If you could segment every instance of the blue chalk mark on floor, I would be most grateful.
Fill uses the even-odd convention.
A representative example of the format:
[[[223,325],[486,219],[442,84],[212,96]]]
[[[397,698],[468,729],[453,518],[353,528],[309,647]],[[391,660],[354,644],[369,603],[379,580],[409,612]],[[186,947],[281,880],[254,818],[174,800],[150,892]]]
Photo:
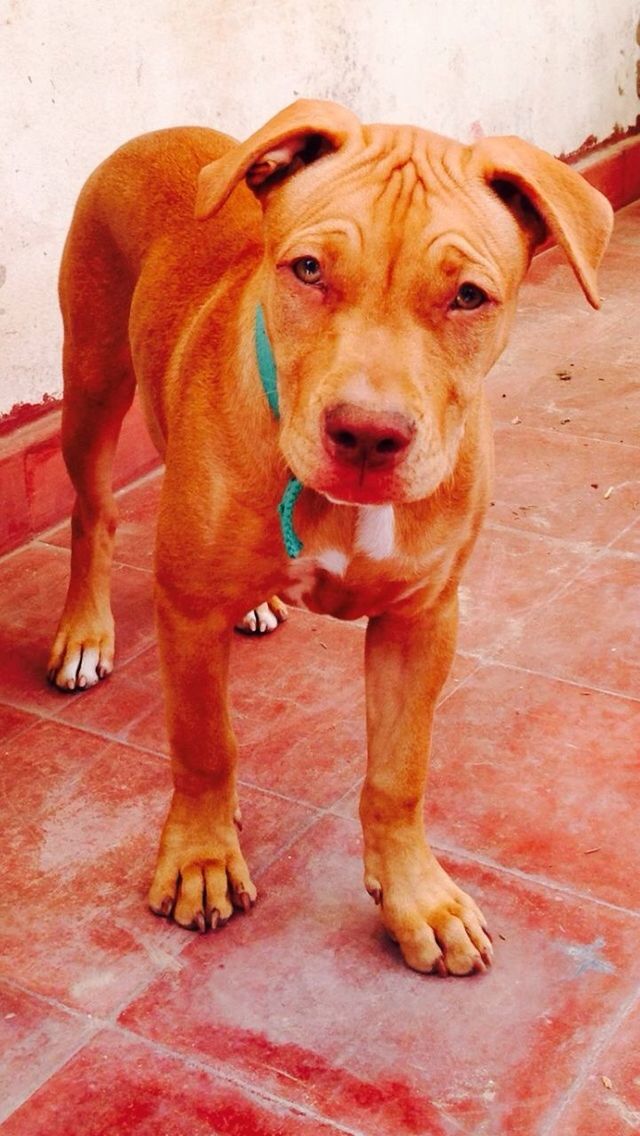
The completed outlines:
[[[561,950],[576,962],[577,966],[575,971],[569,977],[576,978],[588,972],[611,974],[615,973],[616,968],[612,963],[601,957],[601,953],[606,944],[602,937],[598,937],[591,944],[559,944]]]

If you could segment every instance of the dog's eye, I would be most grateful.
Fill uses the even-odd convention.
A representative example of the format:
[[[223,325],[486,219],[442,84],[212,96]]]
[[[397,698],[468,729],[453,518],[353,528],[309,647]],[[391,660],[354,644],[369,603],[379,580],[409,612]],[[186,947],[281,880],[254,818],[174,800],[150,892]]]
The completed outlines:
[[[316,258],[310,256],[306,256],[298,259],[293,262],[291,267],[296,277],[303,283],[309,285],[313,285],[319,283],[322,278],[321,268],[319,262]]]
[[[476,309],[486,303],[488,298],[485,292],[476,285],[469,283],[465,283],[460,286],[452,307],[468,311]]]

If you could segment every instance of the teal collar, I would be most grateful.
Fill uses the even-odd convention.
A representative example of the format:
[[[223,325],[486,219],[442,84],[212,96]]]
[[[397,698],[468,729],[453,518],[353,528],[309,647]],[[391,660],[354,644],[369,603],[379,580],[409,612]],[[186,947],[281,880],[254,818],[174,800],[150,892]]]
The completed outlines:
[[[276,419],[280,418],[277,382],[277,368],[265,324],[262,306],[258,305],[256,313],[254,339],[258,369],[264,392],[271,410]],[[292,476],[288,482],[278,508],[282,539],[289,558],[297,558],[304,547],[293,529],[293,510],[298,497],[303,488],[302,483]]]

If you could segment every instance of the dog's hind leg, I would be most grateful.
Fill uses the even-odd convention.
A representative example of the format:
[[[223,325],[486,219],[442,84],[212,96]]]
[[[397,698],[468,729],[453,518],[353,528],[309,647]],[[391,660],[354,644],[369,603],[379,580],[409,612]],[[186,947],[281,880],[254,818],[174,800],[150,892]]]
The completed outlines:
[[[65,605],[48,662],[48,680],[62,690],[79,690],[92,686],[111,672],[114,658],[114,626],[110,603],[110,573],[118,511],[112,492],[113,459],[122,421],[133,399],[135,382],[128,342],[128,319],[133,283],[132,276],[109,235],[93,216],[90,193],[84,191],[66,244],[60,275],[60,299],[64,325],[64,396],[62,426],[62,444],[65,461],[76,495],[72,518],[71,574]]]

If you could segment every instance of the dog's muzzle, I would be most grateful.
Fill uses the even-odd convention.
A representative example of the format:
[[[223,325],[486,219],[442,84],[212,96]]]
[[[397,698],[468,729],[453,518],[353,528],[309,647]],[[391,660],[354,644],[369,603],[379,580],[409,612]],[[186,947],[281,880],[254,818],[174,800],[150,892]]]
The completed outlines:
[[[325,410],[323,425],[323,443],[325,449],[334,464],[350,467],[356,467],[362,471],[387,472],[399,464],[407,455],[412,445],[416,431],[416,424],[403,413],[390,411],[374,411],[348,403],[342,403]]]

